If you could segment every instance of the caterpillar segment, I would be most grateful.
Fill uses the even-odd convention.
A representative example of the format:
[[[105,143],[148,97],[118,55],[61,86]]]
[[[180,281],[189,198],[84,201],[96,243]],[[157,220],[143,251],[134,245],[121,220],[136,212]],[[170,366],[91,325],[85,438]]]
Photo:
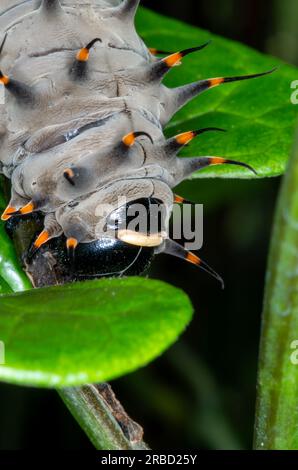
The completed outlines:
[[[139,0],[89,0],[85,2],[74,0],[30,0],[11,6],[11,2],[4,1],[0,8],[0,36],[2,40],[0,51],[0,83],[5,89],[5,103],[2,107],[0,160],[2,173],[11,179],[12,197],[2,216],[4,221],[17,216],[25,216],[38,211],[44,215],[44,229],[33,242],[31,256],[51,240],[63,236],[71,258],[81,244],[97,243],[101,240],[111,240],[128,245],[151,248],[158,252],[166,252],[180,257],[206,270],[221,282],[220,277],[199,259],[169,239],[169,221],[174,203],[189,203],[173,193],[175,186],[195,172],[212,165],[237,165],[256,173],[249,165],[226,157],[204,156],[189,158],[179,158],[179,151],[204,132],[223,132],[223,129],[210,127],[181,133],[169,139],[164,138],[163,128],[180,108],[208,89],[224,84],[263,77],[274,71],[240,76],[208,79],[170,89],[163,84],[163,78],[173,67],[182,63],[185,56],[203,50],[210,42],[173,53],[147,47],[134,28],[134,20]],[[154,204],[164,207],[162,226],[151,232],[116,226],[111,222],[115,215],[120,215],[139,201],[144,201],[149,215]]]

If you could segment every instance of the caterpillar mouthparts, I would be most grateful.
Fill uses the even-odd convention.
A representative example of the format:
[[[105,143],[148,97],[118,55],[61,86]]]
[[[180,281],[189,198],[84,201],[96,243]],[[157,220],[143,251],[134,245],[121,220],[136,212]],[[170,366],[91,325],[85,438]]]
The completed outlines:
[[[181,159],[178,155],[180,150],[203,132],[223,130],[216,128],[197,129],[166,139],[162,130],[176,112],[192,99],[211,88],[227,83],[261,77],[274,71],[244,76],[212,78],[170,89],[162,84],[163,78],[173,67],[181,64],[186,55],[202,51],[210,42],[173,53],[147,48],[135,31],[134,19],[140,0],[107,1],[89,0],[85,3],[72,0],[43,0],[39,2],[29,0],[8,9],[0,7],[0,28],[2,37],[0,82],[5,88],[5,106],[0,118],[1,160],[2,173],[11,179],[11,199],[2,216],[2,221],[40,211],[44,217],[44,227],[31,247],[31,255],[51,240],[65,235],[68,253],[73,257],[78,244],[107,243],[108,218],[120,208],[118,199],[125,198],[126,206],[141,200],[157,201],[164,206],[163,230],[156,234],[116,230],[111,249],[121,242],[138,248],[148,247],[175,255],[201,267],[217,278],[216,273],[193,254],[168,239],[168,225],[174,201],[183,202],[183,198],[173,196],[173,188],[193,173],[210,165],[239,165],[255,172],[249,165],[226,158],[205,156]],[[110,213],[99,213],[99,206],[109,206]]]

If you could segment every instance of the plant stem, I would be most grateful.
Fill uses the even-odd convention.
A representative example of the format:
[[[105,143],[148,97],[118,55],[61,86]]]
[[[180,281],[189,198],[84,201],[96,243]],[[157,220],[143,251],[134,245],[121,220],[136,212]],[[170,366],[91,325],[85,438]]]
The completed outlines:
[[[149,448],[142,442],[143,432],[141,427],[129,418],[116,398],[108,384],[102,384],[97,386],[93,385],[89,385],[78,388],[72,388],[64,389],[58,392],[69,409],[82,428],[83,428],[96,449],[107,450],[145,450]]]
[[[298,356],[293,349],[298,347],[294,342],[298,340],[298,195],[298,135],[297,133],[295,148],[281,190],[276,215],[268,267],[259,366],[258,389],[255,435],[255,448],[260,449],[282,449],[289,450],[298,449],[298,367],[297,363]]]

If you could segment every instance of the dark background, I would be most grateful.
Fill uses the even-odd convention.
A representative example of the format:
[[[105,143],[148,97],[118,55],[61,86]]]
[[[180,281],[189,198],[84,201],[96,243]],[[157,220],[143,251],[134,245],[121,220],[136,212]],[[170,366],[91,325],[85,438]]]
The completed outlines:
[[[113,383],[113,387],[131,416],[144,426],[146,440],[153,449],[172,448],[236,449],[252,447],[257,359],[265,272],[274,208],[279,186],[279,179],[255,181],[223,181],[215,180],[196,182],[200,187],[200,201],[205,207],[204,247],[201,256],[225,278],[226,288],[223,292],[215,281],[192,266],[177,260],[162,256],[154,262],[151,275],[183,288],[191,296],[196,312],[194,319],[183,338],[161,358],[142,370]],[[242,42],[264,52],[273,54],[293,63],[298,62],[298,2],[294,0],[241,0],[186,0],[182,1],[168,0],[144,0],[142,4],[167,15],[171,15],[211,31]],[[0,384],[0,449],[48,448],[77,449],[89,448],[90,444],[55,392],[21,388]],[[185,186],[183,195],[187,197],[190,188]]]

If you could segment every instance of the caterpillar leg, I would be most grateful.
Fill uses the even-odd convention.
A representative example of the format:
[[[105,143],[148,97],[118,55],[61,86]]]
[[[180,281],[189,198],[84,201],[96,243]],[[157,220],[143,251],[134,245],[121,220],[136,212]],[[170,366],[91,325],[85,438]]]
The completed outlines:
[[[33,256],[36,252],[42,246],[50,240],[59,236],[63,234],[62,229],[58,223],[54,214],[46,214],[44,221],[44,229],[38,236],[31,247],[29,251],[28,256]]]
[[[20,216],[30,214],[35,211],[38,210],[38,207],[36,203],[32,200],[31,200],[17,210],[8,210],[8,207],[6,210],[6,216],[10,217],[9,218],[13,216]],[[15,209],[13,206],[12,209]]]
[[[26,201],[23,197],[19,196],[13,188],[12,187],[11,193],[11,197],[10,201],[8,205],[1,216],[1,221],[5,221],[9,220],[12,216],[16,214],[19,209],[20,208],[25,206],[26,205]]]

